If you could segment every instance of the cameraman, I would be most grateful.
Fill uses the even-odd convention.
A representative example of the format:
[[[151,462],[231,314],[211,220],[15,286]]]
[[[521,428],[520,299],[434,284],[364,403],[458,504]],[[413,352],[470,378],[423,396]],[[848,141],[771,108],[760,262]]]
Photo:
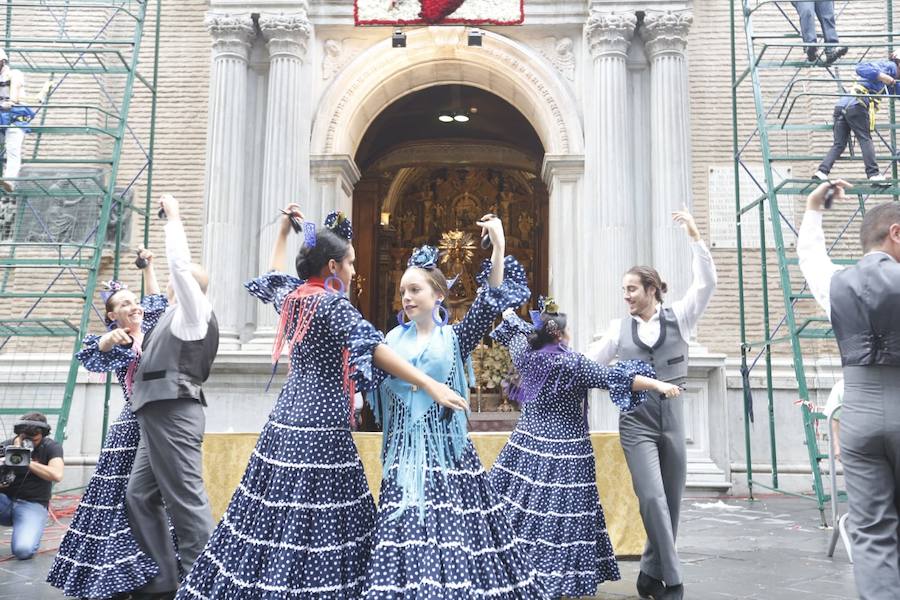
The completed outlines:
[[[49,436],[51,429],[44,414],[38,413],[25,414],[14,426],[16,437],[3,442],[3,447],[12,446],[20,447],[29,443],[34,444],[29,465],[20,472],[14,471],[15,475],[12,483],[0,488],[0,525],[13,527],[11,547],[13,555],[20,560],[32,559],[39,546],[47,518],[52,483],[61,481],[64,475],[63,447]]]

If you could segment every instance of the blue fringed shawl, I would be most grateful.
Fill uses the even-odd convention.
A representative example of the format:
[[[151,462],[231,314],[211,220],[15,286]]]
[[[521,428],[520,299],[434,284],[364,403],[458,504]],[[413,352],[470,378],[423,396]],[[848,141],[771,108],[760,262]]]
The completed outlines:
[[[375,417],[383,425],[383,479],[389,479],[392,465],[397,464],[395,476],[402,492],[400,506],[390,518],[396,518],[409,506],[419,506],[421,520],[425,517],[424,490],[426,478],[430,476],[428,456],[441,468],[449,468],[460,458],[467,441],[466,416],[463,411],[455,411],[449,422],[441,420],[441,410],[431,410],[436,404],[426,392],[390,375],[379,387],[374,408]],[[417,331],[414,323],[407,327],[396,327],[387,334],[384,342],[406,360],[438,382],[445,382],[461,396],[468,398],[468,385],[466,381],[466,369],[461,357],[459,341],[451,325],[436,328],[423,349],[417,350]]]

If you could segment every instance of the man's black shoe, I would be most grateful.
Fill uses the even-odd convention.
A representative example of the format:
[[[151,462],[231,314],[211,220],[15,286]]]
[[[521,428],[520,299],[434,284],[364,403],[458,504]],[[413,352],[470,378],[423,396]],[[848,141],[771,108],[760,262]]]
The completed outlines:
[[[664,594],[662,597],[663,600],[683,600],[684,594],[684,588],[683,584],[678,584],[678,585],[669,587],[667,586]]]
[[[652,577],[641,571],[639,574],[636,584],[638,595],[644,600],[651,598],[654,600],[661,600],[666,589],[662,581]]]
[[[845,46],[832,49],[827,49],[825,53],[826,57],[826,66],[829,66],[845,55],[846,55],[848,51],[848,47]]]
[[[806,46],[806,52],[807,60],[810,62],[816,62],[818,53],[818,50],[816,46]]]

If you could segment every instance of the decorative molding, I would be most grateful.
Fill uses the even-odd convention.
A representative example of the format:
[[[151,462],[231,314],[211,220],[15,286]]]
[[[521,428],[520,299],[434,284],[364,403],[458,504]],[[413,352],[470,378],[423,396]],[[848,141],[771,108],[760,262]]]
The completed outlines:
[[[569,82],[574,81],[576,59],[573,50],[574,44],[572,39],[568,37],[559,38],[551,36],[544,39],[541,49],[543,55]]]
[[[644,40],[647,52],[651,59],[664,54],[684,54],[687,44],[688,36],[693,19],[691,11],[682,11],[676,12],[668,11],[663,13],[649,14],[645,17],[641,31],[641,35]]]
[[[303,60],[307,52],[308,43],[313,34],[313,29],[305,10],[301,12],[289,14],[264,14],[259,16],[259,27],[267,42],[267,47],[271,58],[282,57]]]
[[[217,13],[209,12],[204,19],[204,25],[212,38],[213,59],[231,57],[248,62],[251,44],[256,32],[251,14]]]
[[[322,80],[328,80],[334,77],[338,73],[358,55],[362,49],[360,45],[361,40],[357,40],[353,38],[345,38],[341,40],[333,39],[328,39],[323,43],[322,76]]]
[[[363,133],[353,128],[361,126],[357,114],[361,109],[375,115],[385,107],[372,104],[384,101],[384,88],[393,99],[402,85],[405,89],[445,83],[470,83],[491,91],[510,102],[531,121],[548,152],[563,154],[583,152],[582,132],[574,97],[560,76],[529,47],[494,32],[484,31],[483,47],[472,49],[465,44],[465,29],[461,27],[435,27],[414,30],[408,34],[408,47],[416,48],[417,52],[398,53],[386,39],[370,47],[354,59],[333,81],[320,102],[314,125],[312,151],[324,154],[354,152],[353,145]]]
[[[595,59],[607,55],[620,55],[625,59],[637,24],[637,17],[630,13],[608,13],[592,10],[584,28],[585,39],[591,54]]]

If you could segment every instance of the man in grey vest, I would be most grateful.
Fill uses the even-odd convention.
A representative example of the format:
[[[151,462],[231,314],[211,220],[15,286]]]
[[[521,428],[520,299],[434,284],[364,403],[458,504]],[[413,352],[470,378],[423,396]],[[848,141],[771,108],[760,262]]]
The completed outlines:
[[[642,557],[637,589],[640,598],[681,599],[684,593],[681,568],[675,544],[678,526],[681,500],[686,479],[687,461],[682,397],[668,399],[648,393],[648,399],[640,408],[619,418],[620,438],[632,478],[648,540]],[[624,298],[629,308],[630,317],[613,320],[603,338],[591,345],[586,355],[604,366],[613,360],[640,359],[653,365],[658,380],[680,385],[686,381],[688,370],[688,344],[691,334],[713,295],[717,282],[714,263],[692,216],[684,209],[673,214],[673,220],[683,225],[691,239],[693,282],[685,296],[668,307],[663,307],[663,295],[668,288],[654,268],[638,266],[630,269],[623,278]]]
[[[218,348],[218,325],[206,292],[208,279],[202,267],[192,263],[177,200],[166,194],[160,201],[168,221],[165,228],[167,258],[170,270],[170,280],[167,291],[170,305],[155,328],[144,338],[141,362],[136,373],[131,405],[141,427],[141,438],[128,486],[127,505],[132,528],[141,548],[159,564],[160,574],[132,597],[146,599],[173,598],[180,582],[178,558],[169,533],[168,512],[177,537],[181,568],[186,574],[205,545],[214,525],[203,481],[201,448],[205,426],[203,383],[207,378]]]
[[[832,187],[835,201],[843,199],[847,182],[840,180],[820,185],[808,198],[797,246],[800,267],[816,300],[829,315],[841,356],[844,378],[844,393],[840,434],[840,443],[848,501],[854,572],[859,597],[865,600],[900,599],[900,513],[900,343],[900,203],[890,202],[868,209],[862,221],[860,239],[864,255],[856,265],[844,268],[833,263],[827,253],[822,224],[822,208],[826,192]]]

